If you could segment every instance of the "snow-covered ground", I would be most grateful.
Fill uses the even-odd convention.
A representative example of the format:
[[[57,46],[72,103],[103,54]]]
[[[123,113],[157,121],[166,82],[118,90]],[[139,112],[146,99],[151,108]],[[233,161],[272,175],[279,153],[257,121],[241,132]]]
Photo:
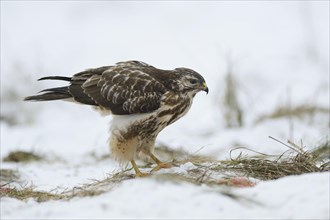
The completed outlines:
[[[136,179],[125,182],[109,192],[96,197],[76,199],[67,202],[59,201],[53,201],[39,204],[32,200],[22,202],[14,199],[6,198],[2,199],[2,217],[9,218],[25,217],[25,219],[34,218],[65,219],[69,218],[82,219],[113,219],[124,218],[133,219],[137,218],[150,219],[178,218],[193,219],[307,219],[327,219],[329,215],[329,190],[325,186],[329,184],[329,174],[310,174],[302,176],[293,176],[273,181],[259,183],[255,188],[233,190],[234,194],[239,195],[242,199],[236,200],[222,194],[220,190],[215,190],[211,188],[201,186],[197,187],[186,183],[175,184],[168,182],[161,182],[156,179]]]
[[[267,137],[272,136],[282,140],[290,139],[297,142],[302,140],[307,149],[317,146],[321,141],[329,140],[329,114],[317,114],[313,117],[271,119],[255,123],[262,115],[272,113],[277,107],[306,105],[329,108],[329,1],[278,1],[244,2],[240,1],[184,2],[163,2],[75,1],[71,2],[55,1],[1,1],[1,159],[13,150],[33,151],[44,156],[48,160],[26,164],[1,162],[1,169],[14,169],[20,173],[22,182],[32,184],[39,190],[67,189],[99,179],[105,178],[108,174],[123,168],[112,159],[99,160],[95,159],[110,152],[107,146],[108,130],[111,117],[101,117],[89,107],[62,102],[32,103],[21,102],[24,96],[31,95],[44,88],[59,84],[55,82],[36,82],[38,78],[48,75],[61,75],[68,76],[87,68],[113,64],[119,61],[140,60],[163,69],[173,69],[181,66],[191,68],[202,74],[206,80],[210,91],[209,95],[198,94],[189,113],[183,118],[163,131],[159,136],[157,143],[199,154],[212,155],[219,159],[228,158],[231,148],[243,146],[269,154],[279,154],[288,149]],[[281,219],[329,219],[330,193],[329,173],[284,177],[275,181],[257,182],[256,187],[228,190],[246,199],[238,201],[226,196],[214,188],[186,183],[175,183],[157,178],[157,174],[149,178],[127,180],[108,192],[95,197],[75,198],[69,201],[54,201],[39,203],[33,200],[21,201],[9,198],[1,198],[1,218],[89,218],[207,218],[254,219],[258,218]],[[238,97],[243,113],[243,126],[239,128],[225,128],[222,101],[225,85],[224,80],[229,68],[237,80]]]

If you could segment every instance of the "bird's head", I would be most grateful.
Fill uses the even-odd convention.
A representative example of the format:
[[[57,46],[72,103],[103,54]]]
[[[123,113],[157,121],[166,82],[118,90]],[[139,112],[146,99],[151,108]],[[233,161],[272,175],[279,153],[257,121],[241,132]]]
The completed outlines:
[[[179,85],[178,83],[179,90],[184,91],[193,92],[191,93],[195,94],[200,91],[205,91],[207,94],[209,91],[204,78],[198,73],[193,70],[186,68],[176,68],[175,70],[179,78]]]

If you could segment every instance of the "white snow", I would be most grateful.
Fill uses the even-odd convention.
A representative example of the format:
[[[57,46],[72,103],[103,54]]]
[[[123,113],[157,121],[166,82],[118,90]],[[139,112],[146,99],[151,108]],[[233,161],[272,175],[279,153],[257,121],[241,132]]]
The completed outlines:
[[[12,120],[11,124],[1,119],[1,159],[13,150],[23,150],[36,152],[46,157],[47,161],[25,164],[1,163],[1,169],[13,169],[19,172],[23,183],[32,184],[39,190],[63,190],[104,178],[110,173],[121,170],[124,166],[111,159],[97,159],[110,152],[107,141],[111,117],[102,117],[90,107],[63,102],[47,102],[39,103],[21,102],[25,96],[34,94],[44,88],[63,85],[59,82],[36,82],[38,78],[49,75],[69,76],[82,70],[132,59],[142,61],[163,69],[173,69],[179,67],[192,68],[203,75],[210,90],[207,96],[203,93],[196,95],[192,108],[185,117],[164,130],[157,139],[157,143],[199,154],[212,155],[219,159],[229,158],[229,150],[240,145],[269,154],[279,154],[288,149],[267,137],[272,136],[282,140],[290,139],[298,143],[302,140],[307,149],[317,146],[321,141],[329,140],[330,114],[320,114],[313,118],[291,119],[283,118],[254,123],[261,115],[270,114],[277,106],[306,104],[329,108],[329,1],[269,1],[253,2],[231,1],[190,2],[80,1],[67,2],[59,1],[1,1],[1,115]],[[5,197],[1,198],[1,219],[20,218],[28,219],[81,218],[87,219],[116,218],[197,218],[240,219],[329,219],[330,173],[314,174],[287,177],[273,181],[259,181],[255,187],[241,189],[225,187],[214,188],[183,183],[175,183],[158,178],[157,174],[143,179],[131,179],[117,185],[115,189],[95,197],[75,198],[69,201],[53,201],[38,203],[32,199],[21,201]],[[230,67],[238,83],[238,98],[244,113],[244,126],[240,128],[226,128],[221,113],[221,98],[223,94],[224,78]],[[179,167],[159,172],[185,172],[194,165],[185,164]],[[247,199],[238,201],[220,193],[228,190]]]

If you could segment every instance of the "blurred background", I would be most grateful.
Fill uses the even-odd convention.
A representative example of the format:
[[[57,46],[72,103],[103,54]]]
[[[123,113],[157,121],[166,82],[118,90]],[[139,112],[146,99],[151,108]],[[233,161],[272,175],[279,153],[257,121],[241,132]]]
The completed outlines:
[[[249,2],[235,1],[154,1],[11,1],[1,1],[1,154],[5,154],[14,149],[36,150],[66,157],[93,152],[104,154],[108,152],[106,145],[111,118],[102,118],[88,107],[64,102],[30,103],[22,101],[25,96],[32,95],[42,89],[63,84],[56,82],[37,82],[38,78],[49,75],[59,75],[68,76],[88,68],[110,65],[120,61],[139,60],[163,69],[186,67],[193,69],[203,75],[210,90],[209,95],[198,94],[188,115],[166,129],[159,136],[158,143],[195,152],[202,148],[202,153],[223,157],[228,155],[228,150],[235,146],[245,146],[268,153],[279,152],[284,150],[269,139],[268,136],[297,141],[303,141],[304,145],[312,146],[321,140],[329,139],[329,1],[253,1]]]

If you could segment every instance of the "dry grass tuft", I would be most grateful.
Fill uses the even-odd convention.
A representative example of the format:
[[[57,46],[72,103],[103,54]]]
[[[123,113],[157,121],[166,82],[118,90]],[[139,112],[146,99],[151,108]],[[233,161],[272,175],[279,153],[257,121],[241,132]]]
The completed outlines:
[[[117,185],[123,181],[134,177],[131,175],[127,174],[127,170],[114,174],[103,180],[94,180],[90,183],[75,187],[69,190],[64,191],[59,193],[53,192],[57,190],[53,190],[48,192],[36,190],[35,188],[31,186],[11,187],[9,183],[1,185],[0,192],[0,196],[3,197],[3,196],[8,197],[19,199],[19,200],[34,199],[38,202],[44,202],[52,200],[69,200],[73,198],[80,197],[90,197],[99,195],[106,192],[110,191]]]
[[[301,119],[307,116],[311,118],[318,113],[325,114],[329,114],[330,110],[330,109],[322,107],[311,105],[306,104],[302,104],[294,107],[291,107],[287,105],[278,107],[278,108],[273,111],[272,113],[264,115],[260,117],[256,120],[256,123],[259,123],[269,119],[275,119],[287,117],[295,117]]]
[[[47,192],[34,190],[33,187],[28,187],[20,189],[14,188],[16,187],[11,187],[1,186],[0,191],[0,195],[1,197],[5,196],[18,199],[21,200],[25,200],[31,198],[32,198],[39,202],[42,202],[50,200],[57,200],[65,198],[63,196],[59,194],[55,194]]]
[[[21,151],[14,151],[10,153],[5,157],[3,159],[4,162],[31,162],[38,161],[42,160],[42,157],[36,154],[31,152]]]
[[[226,123],[226,127],[230,128],[237,127],[242,127],[243,123],[243,112],[238,99],[238,84],[237,80],[234,76],[231,66],[230,66],[227,73],[226,77],[224,80],[225,84],[222,98],[222,107],[221,107],[223,114],[224,122]]]
[[[0,180],[1,184],[3,182],[13,182],[18,181],[20,176],[18,172],[16,170],[8,169],[0,169]]]
[[[225,161],[221,161],[211,170],[225,170],[234,172],[238,174],[242,174],[245,176],[255,178],[261,180],[268,180],[277,179],[285,176],[294,175],[298,175],[308,173],[330,171],[329,160],[330,154],[329,147],[330,149],[329,141],[314,150],[309,151],[305,151],[302,147],[297,145],[290,141],[284,145],[291,149],[278,156],[270,156],[265,154],[259,153],[259,155],[250,157],[246,156],[243,156],[242,152],[235,158]]]

